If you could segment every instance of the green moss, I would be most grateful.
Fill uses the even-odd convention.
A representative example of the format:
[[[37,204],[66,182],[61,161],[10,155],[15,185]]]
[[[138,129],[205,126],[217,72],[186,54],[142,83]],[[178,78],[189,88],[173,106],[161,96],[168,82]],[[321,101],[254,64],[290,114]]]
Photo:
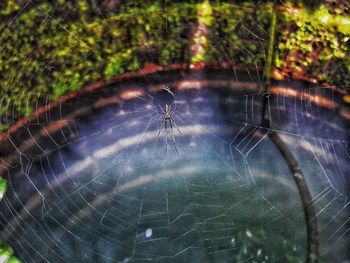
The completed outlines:
[[[164,65],[176,62],[182,62],[182,51],[188,43],[184,41],[175,40],[182,30],[182,23],[189,23],[196,20],[196,4],[175,4],[167,7],[168,13],[163,12],[162,7],[157,3],[148,4],[147,7],[132,7],[124,12],[111,14],[105,18],[97,16],[89,17],[89,9],[86,1],[80,1],[69,9],[69,13],[57,13],[54,20],[45,13],[53,13],[66,7],[70,4],[62,1],[42,3],[37,8],[33,6],[27,8],[13,20],[11,27],[0,25],[0,42],[3,48],[0,54],[0,70],[2,74],[0,85],[5,100],[1,101],[0,108],[14,107],[11,111],[12,116],[7,116],[8,119],[15,119],[31,113],[33,106],[46,102],[49,97],[55,99],[70,91],[79,89],[88,83],[102,79],[131,70],[137,70],[145,61],[143,53],[152,50],[159,63]],[[2,125],[2,130],[8,126]]]
[[[124,60],[123,55],[118,53],[108,59],[109,61],[107,65],[106,66],[104,73],[105,78],[109,79],[112,75],[119,74],[120,74],[124,72]]]
[[[279,34],[278,39],[279,43],[274,62],[276,67],[282,68],[286,66],[302,73],[307,76],[326,81],[332,84],[339,85],[346,85],[350,83],[350,75],[345,73],[338,74],[345,71],[343,70],[349,66],[349,48],[347,43],[350,36],[350,25],[346,23],[348,20],[350,24],[350,18],[342,15],[333,15],[327,10],[325,6],[321,5],[316,11],[311,11],[305,7],[296,13],[280,12]],[[334,61],[337,61],[337,65],[335,65]]]
[[[213,20],[212,15],[213,10],[208,0],[205,0],[204,2],[197,5],[198,18],[198,22],[204,24],[204,25],[209,26],[211,25]]]
[[[227,3],[218,4],[212,5],[212,10],[213,22],[209,29],[208,61],[224,61],[234,64],[232,65],[243,64],[255,67],[256,64],[263,66],[265,60],[264,53],[267,49],[269,34],[260,29],[264,28],[269,28],[271,21],[271,17],[272,3],[266,2],[256,6],[252,3],[248,2],[243,2],[240,7]]]
[[[20,10],[21,6],[21,4],[17,1],[11,0],[7,0],[9,1],[3,1],[5,2],[1,4],[4,5],[0,10],[0,14],[4,15],[8,15],[16,11]]]
[[[61,79],[60,77],[58,83],[53,86],[53,98],[57,99],[58,98],[67,92],[80,89],[83,85],[82,77],[80,76],[79,72],[74,73],[70,78],[70,76],[72,72],[67,73],[66,71],[65,76],[69,76],[69,81],[66,81],[66,79]]]
[[[79,0],[76,5],[64,0],[56,1],[39,1],[37,7],[31,4],[21,11],[26,1],[10,1],[0,8],[2,19],[11,19],[15,17],[10,27],[5,23],[0,24],[0,41],[2,49],[0,53],[0,85],[3,97],[0,103],[0,109],[11,109],[4,118],[0,111],[1,129],[7,129],[7,120],[12,120],[31,113],[33,108],[44,103],[49,99],[54,99],[70,91],[79,89],[88,83],[109,78],[113,75],[140,68],[151,58],[150,62],[162,65],[202,61],[209,62],[223,61],[250,66],[264,66],[269,36],[267,30],[271,23],[272,2],[266,1],[256,5],[248,1],[235,5],[215,1],[167,2],[166,9],[163,3],[153,1],[135,2],[120,7],[118,12],[109,11],[103,16],[95,13],[87,0]],[[336,15],[330,14],[322,5],[318,11],[312,12],[303,7],[300,15],[279,11],[274,66],[282,68],[286,65],[287,55],[291,52],[298,52],[306,61],[301,61],[289,56],[292,68],[306,68],[305,75],[320,76],[333,84],[349,84],[349,74],[343,73],[350,67],[347,42],[349,38],[348,17],[340,14]],[[208,30],[203,48],[194,58],[188,55],[191,42],[191,28],[199,22],[206,25]],[[312,59],[307,55],[317,49],[318,55],[317,60]],[[341,64],[335,67],[338,72],[332,68],[336,61]],[[329,17],[325,24],[325,16]],[[296,65],[297,60],[302,65]],[[329,61],[329,66],[323,66]]]

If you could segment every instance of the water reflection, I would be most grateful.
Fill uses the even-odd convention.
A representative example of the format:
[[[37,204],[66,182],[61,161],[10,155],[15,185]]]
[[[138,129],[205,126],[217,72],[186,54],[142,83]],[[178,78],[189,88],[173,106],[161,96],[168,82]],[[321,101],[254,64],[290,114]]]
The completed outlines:
[[[108,105],[92,112],[83,118],[74,118],[64,122],[72,130],[63,140],[55,139],[57,145],[42,155],[30,154],[22,155],[15,168],[8,171],[9,192],[1,206],[2,235],[12,243],[20,258],[27,262],[91,262],[254,262],[304,262],[306,234],[303,210],[296,187],[285,162],[267,136],[272,130],[260,127],[261,98],[256,89],[246,89],[243,82],[230,89],[230,75],[220,79],[199,78],[192,89],[190,83],[194,83],[191,75],[172,86],[174,96],[167,96],[162,89],[132,88],[129,82],[121,92],[119,85],[99,94]],[[273,129],[281,132],[285,141],[296,155],[311,187],[316,202],[321,225],[322,249],[335,245],[323,255],[324,259],[332,258],[345,259],[347,239],[337,228],[341,228],[348,215],[345,209],[347,191],[345,175],[349,168],[342,144],[347,128],[338,123],[338,140],[326,136],[333,131],[331,117],[338,118],[334,113],[322,107],[308,104],[303,108],[295,108],[296,98],[270,94],[269,107]],[[158,135],[164,115],[161,110],[166,103],[173,105],[172,115],[182,133],[174,133],[180,156],[173,149],[169,138],[168,153],[164,154],[165,134]],[[324,129],[322,138],[316,136],[318,127],[302,113],[306,106],[309,114],[318,120],[322,115],[329,120],[319,124]],[[77,102],[86,105],[88,100],[77,98]],[[331,216],[330,211],[338,212],[337,216]],[[173,136],[167,129],[168,136]]]

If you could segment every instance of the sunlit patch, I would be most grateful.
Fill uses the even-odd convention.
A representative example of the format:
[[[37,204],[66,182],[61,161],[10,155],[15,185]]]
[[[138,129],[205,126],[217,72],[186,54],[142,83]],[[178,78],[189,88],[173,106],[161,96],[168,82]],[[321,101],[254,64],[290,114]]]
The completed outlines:
[[[314,116],[312,115],[308,112],[307,111],[304,115],[308,118],[312,118],[313,120]]]
[[[280,134],[280,137],[284,139],[282,140],[287,144],[291,146],[301,148],[303,151],[308,152],[314,153],[321,157],[323,158],[321,159],[327,160],[328,157],[334,158],[335,157],[331,154],[326,155],[326,154],[322,149],[311,143],[306,139],[301,139],[297,137],[291,136],[284,134]]]
[[[129,90],[123,91],[120,95],[121,98],[125,100],[132,99],[137,97],[142,96],[144,95],[144,91],[140,89],[138,90]]]
[[[232,238],[231,240],[231,244],[234,246],[236,241],[235,238]]]
[[[129,172],[130,172],[134,171],[133,167],[129,165],[126,167],[126,171]]]
[[[331,108],[332,109],[337,107],[339,105],[333,101],[324,97],[322,97],[318,95],[314,95],[306,93],[302,93],[302,96],[306,98],[312,102],[320,106],[322,106],[327,108]]]
[[[350,111],[348,110],[342,109],[340,112],[341,116],[342,116],[348,120],[350,120]]]
[[[270,93],[278,94],[282,94],[287,97],[293,97],[297,98],[301,100],[307,100],[312,102],[319,106],[320,106],[332,109],[337,108],[338,104],[332,100],[326,98],[315,94],[312,94],[304,92],[300,92],[294,89],[286,87],[278,86],[274,86],[269,89]]]
[[[193,100],[194,103],[199,102],[204,102],[204,101],[203,97],[199,96],[199,97]]]
[[[10,257],[9,255],[8,255],[0,255],[0,262],[4,263],[9,262],[11,261],[9,261]],[[0,252],[2,252],[1,249]],[[13,261],[16,262],[18,261]]]
[[[63,128],[64,127],[68,126],[68,124],[67,120],[59,120],[47,126],[41,131],[41,135],[45,135],[49,134],[54,133],[59,130]]]
[[[298,95],[298,91],[297,91],[294,89],[289,88],[281,86],[274,86],[270,88],[269,91],[273,93],[280,93],[284,95],[285,96],[292,97],[296,97]]]
[[[254,237],[253,236],[250,230],[246,230],[246,236],[250,238]]]
[[[284,79],[284,75],[279,70],[275,68],[274,67],[271,73],[271,77],[276,80],[280,80]]]
[[[153,229],[150,228],[146,229],[145,233],[145,237],[148,238],[152,236],[152,230]]]
[[[343,97],[343,101],[350,104],[350,95],[346,95]]]
[[[345,18],[341,20],[341,23],[344,25],[350,25],[350,19],[345,19]]]
[[[141,138],[144,142],[145,142],[156,139],[158,136],[158,131],[148,131],[150,132],[145,132],[142,137],[142,139],[139,134],[120,139],[116,142],[101,149],[96,150],[94,153],[94,157],[97,158],[106,158],[111,155],[119,152],[123,149],[125,148],[129,148],[131,146],[139,144]],[[200,125],[192,125],[194,126],[189,126],[179,127],[180,131],[181,129],[181,134],[177,133],[174,133],[174,136],[183,136],[193,134],[193,133],[200,134],[208,132],[207,127]]]
[[[196,89],[201,89],[202,85],[202,82],[201,81],[191,80],[185,80],[187,81],[183,81],[178,84],[178,88],[179,90]]]
[[[106,98],[102,98],[95,102],[94,105],[95,108],[100,108],[113,104],[117,104],[121,101],[120,100],[117,96],[111,96],[113,97]]]
[[[128,181],[124,184],[118,185],[114,193],[117,194],[121,194],[129,190],[141,187],[141,186],[152,183],[153,182],[168,178],[175,177],[181,174],[189,175],[194,172],[198,170],[198,167],[194,166],[185,166],[178,169],[172,170],[166,169],[164,169],[155,174],[151,174],[141,175],[135,179],[133,180]]]
[[[129,125],[132,126],[136,126],[140,123],[136,120],[131,120],[133,121],[129,122]]]
[[[322,17],[321,20],[323,23],[327,23],[328,19],[329,21],[329,16],[326,15]]]
[[[124,110],[122,108],[116,115],[122,116],[126,114]]]
[[[297,7],[282,5],[277,5],[276,8],[277,10],[281,10],[286,11],[292,14],[292,15],[296,15],[300,16],[301,15],[301,11],[302,11],[301,7]]]

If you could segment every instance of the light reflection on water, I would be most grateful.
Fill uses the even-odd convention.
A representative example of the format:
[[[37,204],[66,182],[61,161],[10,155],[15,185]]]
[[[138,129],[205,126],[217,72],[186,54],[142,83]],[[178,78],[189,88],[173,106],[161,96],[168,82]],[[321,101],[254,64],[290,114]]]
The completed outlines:
[[[110,107],[90,117],[90,121],[76,122],[79,132],[79,140],[51,153],[49,157],[34,161],[27,174],[20,170],[13,170],[9,178],[11,191],[6,202],[2,204],[2,225],[8,224],[17,230],[6,234],[18,253],[25,262],[76,262],[80,260],[87,262],[237,262],[246,260],[250,262],[305,262],[306,234],[303,210],[298,193],[287,166],[267,136],[269,130],[256,126],[258,118],[256,113],[261,109],[261,101],[256,95],[232,96],[208,89],[204,90],[176,92],[173,102],[173,117],[182,134],[174,131],[174,141],[170,129],[158,135],[163,116],[160,109],[169,100],[163,96],[140,97],[126,101],[119,107]],[[335,150],[325,151],[325,158],[304,147],[309,142],[318,150],[320,145],[300,136],[303,132],[310,135],[315,127],[301,118],[290,125],[285,119],[294,119],[300,113],[274,108],[271,100],[273,127],[290,132],[297,124],[299,134],[284,133],[284,138],[296,155],[311,185],[314,196],[321,195],[319,208],[325,207],[330,200],[337,198],[328,206],[335,211],[340,211],[345,194],[343,178],[334,176],[333,163],[324,164],[322,159],[329,160],[331,155],[336,156],[341,168],[345,171],[349,167],[343,164],[343,153],[336,142],[332,141]],[[330,223],[328,215],[320,214],[321,238],[335,234],[335,238],[345,238],[335,232],[345,213]],[[339,259],[343,258],[345,246],[337,246]],[[322,249],[331,245],[322,239]],[[338,255],[329,251],[325,258]],[[179,150],[179,157],[174,150],[174,142]],[[20,213],[11,213],[8,207]],[[29,212],[21,210],[24,205]],[[167,154],[164,150],[167,143]]]

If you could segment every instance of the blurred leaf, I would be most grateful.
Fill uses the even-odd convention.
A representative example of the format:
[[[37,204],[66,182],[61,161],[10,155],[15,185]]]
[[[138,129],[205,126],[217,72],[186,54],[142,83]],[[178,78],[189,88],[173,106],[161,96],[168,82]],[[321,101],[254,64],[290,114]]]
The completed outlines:
[[[5,179],[4,179],[0,177],[0,200],[2,199],[5,194],[7,189],[7,185]]]
[[[8,263],[21,263],[21,261],[14,256],[11,256],[7,262]]]

